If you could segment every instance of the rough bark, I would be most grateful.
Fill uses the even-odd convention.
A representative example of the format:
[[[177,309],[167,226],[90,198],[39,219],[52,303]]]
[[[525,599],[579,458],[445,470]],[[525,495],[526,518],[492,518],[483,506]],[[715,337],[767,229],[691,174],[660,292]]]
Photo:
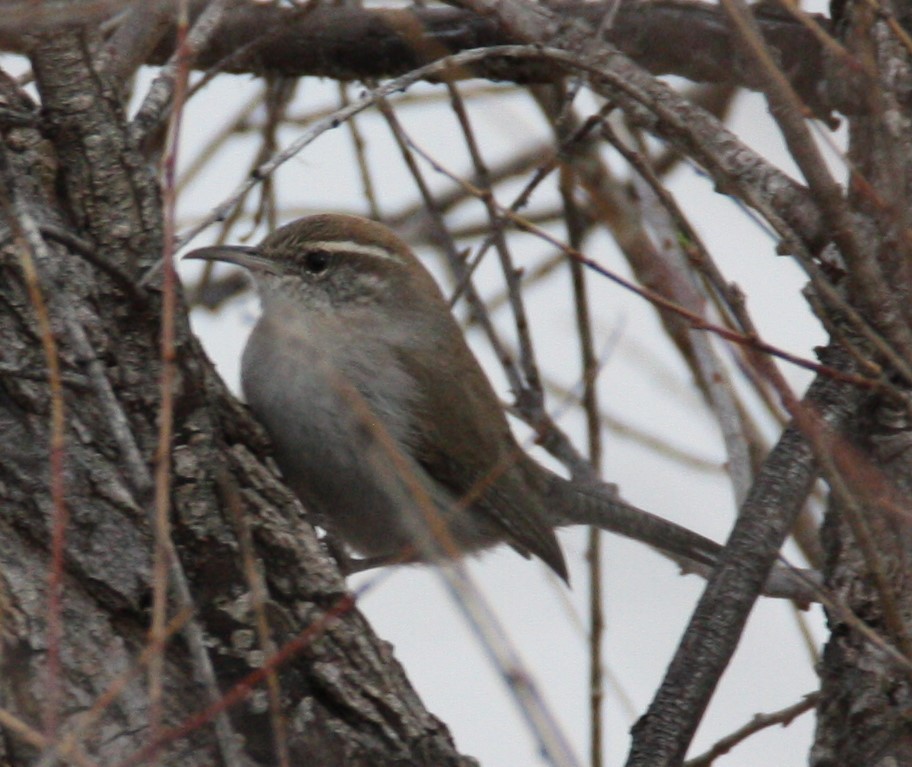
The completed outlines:
[[[912,455],[909,450],[910,417],[903,403],[878,397],[856,413],[851,430],[863,460],[859,465],[861,474],[848,495],[834,499],[821,534],[827,555],[825,570],[827,582],[840,603],[890,645],[909,655],[909,627],[912,616],[912,591],[909,587],[912,540],[908,515],[912,506]],[[859,60],[877,68],[877,87],[869,90],[869,109],[892,120],[888,129],[884,120],[861,116],[850,122],[850,160],[868,187],[856,186],[850,199],[865,223],[863,231],[871,265],[881,276],[880,295],[888,295],[899,321],[909,326],[909,197],[912,181],[910,162],[912,143],[908,94],[912,76],[908,51],[901,47],[884,23],[860,7],[847,8],[844,22],[846,44]],[[830,608],[827,614],[831,633],[823,657],[817,731],[811,762],[816,767],[832,767],[849,764],[912,765],[912,677],[880,646],[863,635],[842,610]],[[864,293],[850,283],[855,305],[864,306]],[[886,209],[877,198],[891,201]]]
[[[58,346],[66,414],[63,478],[68,519],[64,560],[60,726],[69,730],[122,674],[137,671],[98,719],[79,736],[79,751],[94,762],[110,764],[139,759],[154,747],[183,764],[210,764],[219,757],[212,729],[205,717],[178,738],[173,732],[208,705],[191,647],[191,626],[201,632],[222,693],[258,670],[270,653],[260,644],[239,526],[231,507],[239,503],[267,593],[264,610],[275,647],[302,636],[296,651],[283,661],[279,678],[281,706],[292,764],[463,765],[444,726],[424,709],[387,646],[374,635],[348,599],[343,581],[266,460],[269,451],[262,434],[218,379],[180,312],[176,345],[175,434],[171,447],[173,538],[193,604],[173,596],[171,615],[192,608],[187,628],[170,641],[165,652],[163,732],[150,734],[145,669],[136,665],[148,643],[154,462],[160,413],[160,279],[144,289],[138,281],[162,254],[162,212],[156,177],[132,140],[115,90],[90,64],[97,40],[76,32],[61,32],[36,41],[32,57],[42,102],[44,136],[28,126],[3,131],[3,224],[0,257],[0,429],[0,632],[0,706],[26,723],[42,722],[49,701],[47,598],[52,511],[49,470],[51,401],[35,305],[23,278],[22,252],[32,252]],[[231,722],[251,763],[273,764],[277,748],[262,684],[230,709]],[[24,739],[6,730],[4,764],[33,764],[42,743],[37,732]],[[30,221],[84,245],[74,250],[46,238],[44,250],[34,250],[25,233]],[[2,81],[4,104],[24,112],[32,108],[11,81]]]

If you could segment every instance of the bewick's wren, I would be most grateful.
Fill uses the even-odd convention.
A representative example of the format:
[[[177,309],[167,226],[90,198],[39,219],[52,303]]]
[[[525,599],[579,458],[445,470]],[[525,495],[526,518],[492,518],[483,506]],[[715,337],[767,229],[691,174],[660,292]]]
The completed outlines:
[[[608,492],[562,479],[530,459],[517,445],[495,393],[468,346],[436,283],[408,248],[388,228],[357,216],[321,215],[300,219],[273,232],[258,247],[220,246],[196,250],[186,257],[235,263],[252,272],[264,309],[244,350],[241,385],[250,407],[272,438],[278,463],[291,487],[325,525],[363,555],[394,558],[412,550],[416,558],[433,558],[437,550],[421,539],[421,514],[402,506],[420,505],[413,488],[430,501],[458,551],[473,552],[505,541],[524,554],[535,554],[565,580],[568,571],[553,529],[566,524],[594,524],[702,564],[712,564],[720,547],[704,537],[612,498]],[[398,454],[381,466],[358,449],[370,428],[380,429]],[[366,408],[350,400],[353,392]],[[389,477],[410,474],[393,483]]]

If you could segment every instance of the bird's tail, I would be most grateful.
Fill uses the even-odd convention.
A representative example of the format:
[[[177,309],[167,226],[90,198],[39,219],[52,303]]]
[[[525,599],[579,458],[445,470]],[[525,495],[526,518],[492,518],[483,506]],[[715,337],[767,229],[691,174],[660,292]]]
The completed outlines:
[[[705,565],[714,566],[722,547],[717,543],[684,527],[631,505],[615,497],[611,487],[605,484],[587,485],[577,481],[569,481],[548,472],[547,482],[548,486],[549,512],[554,515],[555,526],[583,524],[590,525],[645,543],[676,558],[683,558]]]

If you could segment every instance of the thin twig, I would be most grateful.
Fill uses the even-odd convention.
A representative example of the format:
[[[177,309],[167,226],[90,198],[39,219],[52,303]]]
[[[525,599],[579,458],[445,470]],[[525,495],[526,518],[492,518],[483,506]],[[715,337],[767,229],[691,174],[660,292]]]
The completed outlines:
[[[906,48],[907,52],[912,53],[912,36],[908,33],[897,19],[892,9],[877,0],[866,0],[867,4],[876,11],[878,15],[885,19],[891,31],[902,44]],[[876,74],[873,74],[871,79],[876,81]]]
[[[260,130],[261,146],[254,163],[258,164],[276,152],[278,146],[278,131],[285,118],[286,111],[293,98],[297,84],[296,80],[284,78],[273,79],[267,78],[265,99],[266,119]],[[274,231],[278,225],[274,181],[274,177],[270,176],[264,179],[260,187],[260,200],[253,218],[252,226],[256,227],[262,224],[265,215],[267,231]]]
[[[561,166],[565,156],[570,154],[577,144],[585,140],[590,134],[607,116],[614,107],[605,104],[596,114],[592,115],[569,136],[565,138],[555,151],[551,152],[548,157],[537,166],[535,172],[509,206],[509,210],[516,213],[527,205],[533,193],[538,187],[553,171]],[[493,236],[486,230],[486,237],[479,246],[466,274],[470,277],[493,242]],[[477,196],[478,185],[473,182],[470,186],[458,184],[468,196]],[[461,294],[463,284],[459,283],[450,300],[452,306]]]
[[[53,258],[42,237],[37,223],[16,191],[16,182],[9,165],[5,151],[0,151],[0,169],[6,183],[8,197],[4,200],[8,222],[18,245],[17,252],[30,300],[35,312],[47,368],[50,403],[49,436],[50,489],[52,510],[50,522],[51,537],[47,592],[47,667],[46,671],[47,693],[44,710],[44,723],[46,735],[51,741],[55,740],[58,732],[62,691],[61,684],[62,598],[66,533],[69,517],[66,501],[65,470],[66,426],[63,391],[58,348],[38,270],[36,260],[49,264]]]
[[[154,545],[152,574],[153,596],[150,641],[162,649],[150,658],[148,678],[149,692],[149,740],[154,743],[159,736],[163,714],[165,638],[167,619],[170,547],[171,475],[171,456],[174,420],[174,391],[176,371],[176,333],[177,283],[173,249],[176,208],[175,187],[180,128],[189,70],[186,47],[188,22],[186,0],[181,1],[177,10],[177,50],[172,74],[174,105],[170,117],[162,170],[163,209],[164,215],[163,274],[160,348],[161,354],[159,427],[154,474]],[[159,754],[154,751],[150,756],[153,765],[158,764]]]
[[[751,337],[713,323],[655,292],[639,286],[609,270],[580,252],[570,247],[543,229],[507,208],[501,208],[501,214],[510,219],[518,229],[532,233],[556,247],[572,258],[624,288],[646,299],[660,308],[675,312],[687,320],[696,329],[709,331],[727,340],[750,347],[762,353],[777,357],[803,368],[868,389],[881,389],[881,382],[858,374],[844,372],[788,352],[757,337]],[[412,148],[429,162],[436,170],[462,185],[472,194],[482,198],[483,191],[443,166],[426,152],[413,143]]]
[[[437,239],[458,279],[465,280],[466,267],[447,229],[441,212],[413,156],[410,148],[413,144],[388,104],[381,100],[379,106],[390,127],[405,162],[418,188],[433,222]],[[523,388],[522,378],[513,357],[502,342],[479,295],[471,283],[467,283],[467,296],[474,320],[481,325],[506,374],[509,384],[514,392],[521,392]]]
[[[871,528],[869,505],[846,480],[844,467],[847,461],[834,460],[828,453],[819,458],[824,476],[848,523],[862,556],[867,571],[874,581],[887,630],[906,657],[912,659],[912,639],[909,635],[891,578]],[[880,501],[880,492],[876,497]]]
[[[684,763],[684,767],[709,767],[715,759],[728,753],[736,746],[758,732],[775,725],[788,726],[794,719],[812,709],[816,706],[820,696],[817,691],[804,696],[802,700],[778,711],[767,714],[756,714],[751,721],[715,743],[707,752]]]
[[[114,678],[103,692],[95,698],[90,709],[80,714],[74,726],[69,728],[61,739],[45,750],[35,767],[54,767],[60,759],[68,760],[80,753],[80,746],[87,738],[104,713],[113,705],[124,692],[128,684],[137,677],[147,666],[151,658],[163,651],[164,647],[149,641],[143,649],[136,661]],[[191,616],[190,609],[184,608],[170,620],[166,630],[165,642],[184,627]]]
[[[119,763],[114,767],[132,767],[145,764],[151,756],[161,751],[165,746],[189,735],[227,712],[230,708],[246,699],[256,685],[264,681],[268,675],[311,645],[321,635],[331,629],[337,620],[353,609],[357,595],[365,592],[369,585],[352,594],[345,594],[317,620],[308,625],[296,636],[271,657],[265,659],[262,665],[245,676],[223,695],[203,709],[187,717],[181,725],[159,732],[157,738]]]
[[[833,178],[805,122],[805,108],[775,61],[761,35],[754,18],[744,0],[721,0],[721,6],[731,21],[735,34],[739,37],[745,52],[753,61],[771,108],[771,113],[781,129],[793,159],[801,170],[827,222],[832,238],[845,258],[852,276],[852,280],[867,310],[875,320],[875,324],[906,359],[912,359],[912,333],[903,320],[903,314],[871,248],[864,246],[839,183]]]
[[[822,587],[819,583],[815,583],[809,580],[806,573],[799,569],[794,569],[791,574],[797,579],[805,582],[816,593],[817,599],[829,614],[836,617],[843,622],[881,652],[895,664],[908,678],[912,679],[912,659],[888,641],[866,620],[857,615],[842,597],[830,590]]]
[[[212,222],[222,219],[237,203],[247,190],[296,155],[323,133],[393,93],[403,91],[418,81],[451,67],[465,65],[493,56],[548,59],[558,64],[583,70],[600,77],[647,109],[653,110],[661,120],[655,127],[660,136],[672,125],[677,132],[670,139],[695,142],[714,177],[726,174],[733,163],[753,163],[754,171],[750,175],[758,189],[752,187],[743,173],[737,174],[738,192],[766,216],[777,216],[777,208],[770,200],[790,206],[786,214],[802,227],[798,234],[809,239],[819,236],[815,214],[795,184],[738,141],[715,120],[712,125],[718,140],[709,147],[702,132],[695,132],[694,126],[704,126],[712,117],[698,112],[670,92],[663,91],[666,103],[654,103],[646,93],[618,73],[593,66],[562,50],[535,46],[499,46],[494,48],[470,51],[450,56],[390,81],[366,94],[347,107],[315,122],[284,150],[259,168],[207,216],[180,237],[177,247],[182,247]],[[776,186],[779,192],[773,196],[759,193],[771,185]],[[154,267],[142,279],[146,283],[160,267]],[[729,172],[725,183],[734,183]],[[721,154],[717,158],[713,153],[717,147]]]
[[[605,625],[602,584],[603,577],[602,546],[602,534],[599,528],[592,526],[588,531],[586,558],[588,566],[589,606],[589,667],[590,767],[601,767],[603,756],[603,703],[604,699],[603,658],[602,649]],[[601,470],[602,448],[600,411],[597,383],[598,374],[601,368],[595,352],[591,314],[587,291],[586,272],[578,262],[569,260],[571,274],[577,331],[579,339],[583,387],[583,408],[586,418],[589,461],[597,475]],[[585,229],[583,218],[574,200],[575,176],[572,165],[566,165],[561,168],[559,185],[567,223],[568,244],[580,249]]]
[[[138,145],[142,145],[147,137],[169,116],[171,110],[178,108],[178,88],[185,88],[185,93],[179,97],[183,101],[186,96],[186,84],[180,85],[180,79],[186,79],[195,57],[213,35],[225,13],[236,0],[211,0],[194,23],[192,29],[187,29],[189,21],[185,14],[179,15],[177,26],[177,42],[174,55],[160,70],[148,91],[131,124],[131,130]],[[186,2],[182,0],[179,8],[186,10]]]
[[[498,255],[513,315],[520,354],[519,362],[523,372],[523,387],[515,390],[517,396],[524,399],[531,397],[537,401],[541,401],[542,395],[540,375],[530,334],[528,319],[520,286],[521,272],[515,268],[504,233],[505,222],[499,215],[487,167],[483,159],[463,101],[457,86],[447,77],[445,83],[451,98],[451,106],[458,119],[480,188],[485,191],[481,199],[487,213],[490,227],[489,237]]]
[[[375,470],[383,488],[401,501],[397,507],[414,511],[415,518],[405,520],[407,525],[414,525],[414,544],[422,558],[440,563],[433,571],[440,577],[456,606],[464,615],[499,674],[506,682],[516,704],[539,748],[554,767],[572,767],[578,763],[565,735],[514,647],[505,628],[490,605],[472,581],[460,557],[462,553],[420,477],[416,475],[410,460],[390,433],[375,417],[369,405],[355,388],[333,368],[327,371],[338,395],[347,403],[363,434],[369,430],[369,444],[359,444],[359,453]],[[469,504],[476,489],[472,488],[459,499],[460,504]],[[478,485],[494,480],[492,476],[481,478]]]
[[[690,275],[687,264],[697,264],[700,271],[708,272],[721,281],[712,258],[698,234],[689,223],[668,189],[664,187],[643,155],[632,152],[618,138],[606,122],[602,127],[602,134],[630,164],[641,187],[637,191],[643,207],[656,229],[656,239],[664,253],[664,262],[682,275]],[[745,499],[753,476],[753,465],[750,452],[751,437],[747,433],[749,426],[744,408],[740,407],[732,382],[706,335],[691,328],[688,334],[693,354],[690,363],[720,427],[727,453],[727,466],[738,505]],[[674,282],[682,287],[674,298],[693,311],[703,313],[703,296],[692,277],[686,283]]]
[[[380,208],[377,199],[376,192],[367,158],[366,145],[357,117],[353,116],[346,123],[352,142],[355,157],[363,192],[363,196],[368,205],[369,216],[378,221],[382,219]],[[339,87],[340,103],[343,108],[350,104],[350,99],[348,95],[348,85],[340,82]]]
[[[0,725],[4,730],[37,749],[47,749],[53,742],[40,732],[32,727],[26,722],[5,708],[0,707]],[[100,767],[79,750],[69,753],[67,758],[78,767]]]

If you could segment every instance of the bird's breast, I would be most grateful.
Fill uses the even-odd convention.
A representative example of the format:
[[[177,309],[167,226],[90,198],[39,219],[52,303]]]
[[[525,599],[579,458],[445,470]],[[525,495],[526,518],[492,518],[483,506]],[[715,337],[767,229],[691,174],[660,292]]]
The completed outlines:
[[[317,431],[313,438],[321,438],[341,409],[369,412],[400,445],[407,445],[414,427],[413,416],[416,386],[393,353],[390,343],[373,332],[335,321],[314,319],[304,323],[294,323],[285,318],[281,323],[273,319],[261,320],[254,330],[243,355],[241,373],[243,390],[250,406],[270,431],[288,428],[287,421],[293,421],[295,432]]]
[[[275,448],[275,458],[287,481],[308,508],[324,519],[354,548],[366,554],[390,554],[406,546],[411,538],[401,522],[400,505],[410,497],[395,471],[396,461],[390,457],[388,438],[392,437],[398,450],[407,457],[410,431],[410,391],[415,387],[395,360],[381,357],[380,350],[349,329],[335,328],[332,333],[320,326],[290,328],[270,320],[260,321],[249,340],[242,359],[242,386],[249,406],[268,432]],[[411,470],[422,476],[416,464]],[[434,489],[428,482],[428,491],[433,495]]]

